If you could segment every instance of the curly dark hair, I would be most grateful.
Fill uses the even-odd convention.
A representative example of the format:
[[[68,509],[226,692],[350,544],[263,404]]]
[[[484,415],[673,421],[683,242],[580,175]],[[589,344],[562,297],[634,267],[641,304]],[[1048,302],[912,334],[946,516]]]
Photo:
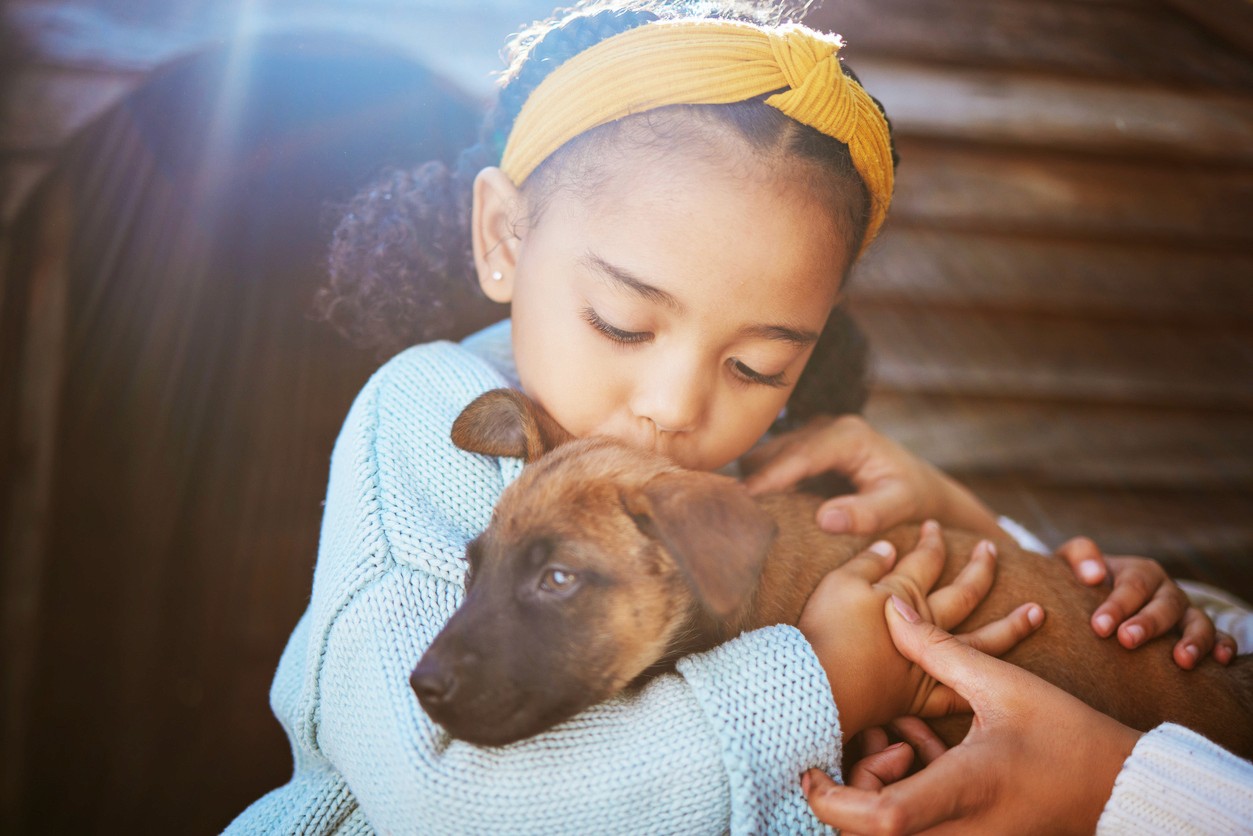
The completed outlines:
[[[479,170],[499,163],[512,126],[529,95],[551,71],[575,55],[609,37],[660,19],[726,19],[773,25],[797,17],[807,4],[690,0],[591,0],[563,10],[515,35],[506,48],[507,65],[496,102],[486,116],[477,143],[463,151],[452,166],[433,160],[410,170],[389,170],[351,199],[333,233],[328,258],[329,281],[315,297],[315,312],[356,344],[387,355],[414,343],[460,337],[508,315],[507,307],[488,300],[480,290],[473,264],[470,231],[472,184]],[[734,129],[757,152],[786,155],[790,162],[809,165],[851,253],[859,250],[869,219],[870,198],[844,143],[785,116],[759,99],[734,104],[681,106],[694,115],[693,124],[714,122]],[[818,413],[837,414],[861,411],[867,396],[867,350],[864,338],[846,311],[834,310],[788,403],[788,423],[796,423]],[[590,145],[621,141],[621,124],[611,123],[574,139],[542,163],[523,185],[532,221],[554,188],[587,185],[588,167],[573,164]]]

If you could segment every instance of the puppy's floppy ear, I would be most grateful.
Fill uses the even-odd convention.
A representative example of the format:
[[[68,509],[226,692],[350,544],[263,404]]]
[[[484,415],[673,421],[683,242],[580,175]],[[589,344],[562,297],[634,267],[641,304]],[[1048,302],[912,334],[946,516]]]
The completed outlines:
[[[520,458],[529,463],[555,447],[570,440],[572,436],[527,396],[515,390],[504,388],[487,391],[471,402],[454,421],[451,433],[453,443],[459,448],[473,453]]]
[[[777,530],[774,520],[753,501],[741,484],[731,478],[703,472],[677,471],[657,475],[641,489],[624,493],[623,502],[636,524],[644,534],[660,542],[674,558],[702,605],[714,616],[726,621],[747,601],[756,585]]]

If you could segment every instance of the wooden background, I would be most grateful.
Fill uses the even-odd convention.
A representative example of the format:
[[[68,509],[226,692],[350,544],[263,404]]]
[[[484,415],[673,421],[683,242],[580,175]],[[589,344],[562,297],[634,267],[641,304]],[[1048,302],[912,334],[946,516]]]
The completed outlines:
[[[329,449],[352,396],[376,363],[305,317],[333,210],[379,166],[451,154],[471,132],[497,46],[518,21],[546,12],[544,3],[503,0],[435,12],[436,3],[249,4],[266,14],[245,26],[229,2],[11,2],[0,114],[0,699],[0,832],[211,832],[290,774],[290,753],[265,699],[280,649],[307,600]],[[832,0],[812,21],[846,35],[848,60],[894,118],[902,160],[891,223],[854,278],[853,304],[875,347],[874,421],[1053,543],[1086,532],[1111,550],[1153,555],[1181,575],[1211,580],[1253,598],[1253,27],[1247,2],[1177,0]],[[426,66],[454,79],[465,94],[429,74]]]

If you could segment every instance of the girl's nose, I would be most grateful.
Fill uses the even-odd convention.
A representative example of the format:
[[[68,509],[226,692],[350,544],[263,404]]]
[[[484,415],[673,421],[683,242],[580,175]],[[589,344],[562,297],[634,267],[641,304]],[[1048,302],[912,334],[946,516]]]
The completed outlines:
[[[701,374],[695,364],[675,365],[660,363],[651,370],[648,378],[637,391],[633,407],[637,417],[645,418],[654,425],[657,431],[671,433],[690,432],[696,429],[703,413],[708,392],[708,378]]]

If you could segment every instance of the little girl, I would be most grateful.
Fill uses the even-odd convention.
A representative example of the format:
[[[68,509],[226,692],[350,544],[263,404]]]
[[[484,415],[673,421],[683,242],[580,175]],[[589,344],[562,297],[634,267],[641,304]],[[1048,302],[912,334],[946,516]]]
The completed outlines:
[[[792,428],[759,454],[758,489],[835,468],[861,491],[824,509],[827,528],[864,529],[922,517],[1003,537],[995,518],[967,491],[855,420],[822,417],[856,411],[864,398],[861,344],[838,306],[843,278],[886,218],[892,193],[894,157],[887,120],[838,58],[839,40],[738,7],[735,13],[639,2],[585,5],[516,39],[512,64],[478,145],[464,153],[452,172],[435,163],[391,178],[355,199],[332,244],[332,284],[322,301],[330,320],[378,344],[415,335],[426,344],[402,352],[379,370],[358,396],[335,446],[311,602],[282,656],[270,700],[293,745],[294,778],[250,807],[231,828],[239,832],[520,832],[776,832],[820,829],[797,786],[805,768],[837,769],[843,721],[831,695],[854,677],[814,654],[821,637],[784,626],[759,630],[679,663],[677,672],[531,740],[494,750],[452,741],[423,714],[407,682],[413,666],[462,598],[464,544],[485,527],[502,488],[519,473],[519,461],[471,456],[452,447],[448,429],[462,408],[486,389],[508,385],[524,390],[575,436],[603,433],[665,452],[688,468],[717,469],[734,463],[772,428]],[[1137,596],[1118,583],[1107,607],[1115,627],[1158,591],[1140,618],[1141,641],[1180,622],[1186,605],[1154,563],[1137,563],[1120,573],[1151,590]],[[1212,625],[1189,609],[1177,658],[1190,663],[1215,645]],[[505,315],[511,318],[455,343],[429,341]],[[1076,566],[1102,559],[1082,541],[1066,551]]]

